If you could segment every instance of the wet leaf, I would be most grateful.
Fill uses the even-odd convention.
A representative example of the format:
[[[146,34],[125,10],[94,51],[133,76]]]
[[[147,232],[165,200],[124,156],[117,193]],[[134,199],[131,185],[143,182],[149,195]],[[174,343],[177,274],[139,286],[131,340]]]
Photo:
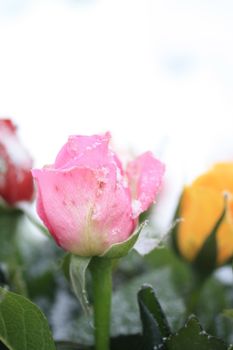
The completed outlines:
[[[161,350],[163,349],[163,339],[167,337],[171,334],[170,328],[165,315],[158,300],[154,290],[150,285],[144,285],[141,289],[138,294],[138,299],[143,329],[143,349],[152,350],[155,346],[159,346]]]
[[[196,350],[227,350],[228,346],[221,340],[209,335],[203,330],[195,316],[191,316],[185,326],[178,331],[175,335],[171,335],[165,342],[166,350],[179,350],[183,349]]]
[[[24,297],[8,291],[0,287],[0,340],[11,350],[55,350],[55,346],[49,328],[47,320],[37,306]]]

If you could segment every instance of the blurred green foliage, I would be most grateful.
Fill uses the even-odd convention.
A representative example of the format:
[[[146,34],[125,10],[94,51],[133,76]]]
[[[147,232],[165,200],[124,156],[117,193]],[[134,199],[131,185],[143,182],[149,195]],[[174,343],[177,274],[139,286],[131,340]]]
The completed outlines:
[[[112,340],[110,349],[144,349],[143,344],[142,330],[148,327],[148,321],[155,316],[144,317],[147,326],[142,325],[137,297],[137,293],[143,284],[149,284],[155,291],[157,300],[162,309],[171,330],[171,336],[177,332],[181,332],[190,314],[194,313],[205,331],[214,336],[223,339],[225,345],[221,349],[226,349],[226,344],[233,343],[233,319],[223,311],[233,309],[232,285],[219,280],[216,275],[212,275],[200,286],[197,299],[190,310],[190,300],[195,282],[193,271],[185,262],[180,260],[174,252],[167,245],[156,249],[144,257],[140,256],[136,251],[131,251],[127,256],[115,261],[113,275],[112,323],[111,330]],[[92,321],[84,315],[81,307],[71,290],[68,271],[70,262],[69,255],[56,246],[53,240],[37,232],[34,240],[31,225],[20,210],[6,212],[0,211],[0,286],[25,296],[38,306],[39,306],[47,318],[55,340],[57,349],[62,350],[90,349],[93,344],[93,328]],[[161,349],[178,349],[176,343],[178,338],[161,345]],[[86,281],[89,300],[92,302],[92,289],[90,276],[87,271]],[[157,321],[152,321],[152,327]],[[147,307],[142,307],[148,311]]]

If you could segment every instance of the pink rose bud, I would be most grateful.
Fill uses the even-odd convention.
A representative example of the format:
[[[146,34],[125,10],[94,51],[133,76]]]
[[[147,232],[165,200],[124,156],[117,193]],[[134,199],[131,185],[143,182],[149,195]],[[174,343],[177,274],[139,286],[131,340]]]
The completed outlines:
[[[109,147],[110,133],[104,135],[84,136],[71,136],[58,154],[54,164],[40,169],[34,169],[32,172],[38,186],[37,209],[39,215],[59,245],[66,250],[81,256],[97,256],[103,254],[112,244],[125,241],[133,232],[138,222],[138,216],[152,204],[161,186],[165,166],[149,152],[143,154],[128,165],[126,173],[123,169],[120,161],[116,155]]]
[[[24,149],[19,140],[16,133],[16,128],[12,121],[8,119],[0,119],[0,195],[8,204],[13,205],[19,201],[26,200],[28,201],[32,199],[33,191],[33,181],[31,173],[32,160],[26,150]]]

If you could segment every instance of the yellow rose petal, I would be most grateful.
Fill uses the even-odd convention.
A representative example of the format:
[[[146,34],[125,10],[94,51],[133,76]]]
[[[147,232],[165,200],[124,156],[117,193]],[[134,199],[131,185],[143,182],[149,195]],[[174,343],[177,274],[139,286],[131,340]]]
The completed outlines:
[[[184,190],[181,202],[180,213],[180,217],[183,219],[179,225],[178,234],[178,245],[181,253],[187,260],[192,261],[195,257],[206,239],[213,229],[223,210],[224,206],[224,199],[218,192],[211,189],[199,186],[190,186]]]
[[[212,231],[224,208],[224,201],[223,197],[224,193],[228,192],[228,199],[226,215],[217,233],[217,264],[220,265],[224,263],[233,256],[233,163],[218,163],[212,167],[209,171],[197,178],[192,185],[185,188],[181,200],[179,215],[184,220],[179,224],[178,233],[178,246],[182,255],[191,262],[199,252],[208,236]]]
[[[233,194],[233,163],[216,163],[209,171],[204,174],[200,176],[193,182],[193,186],[195,185],[208,187],[220,192],[228,192],[232,194]]]

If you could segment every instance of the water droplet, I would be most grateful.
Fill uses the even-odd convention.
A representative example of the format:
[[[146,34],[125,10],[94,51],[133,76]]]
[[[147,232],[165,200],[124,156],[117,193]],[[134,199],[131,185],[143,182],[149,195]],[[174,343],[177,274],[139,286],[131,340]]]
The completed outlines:
[[[92,144],[85,147],[86,151],[90,151],[95,149],[102,144],[100,143],[102,142],[97,141]]]
[[[111,235],[114,236],[115,236],[119,235],[120,231],[120,229],[119,228],[115,228],[111,231]]]
[[[97,179],[98,182],[107,182],[107,176],[109,173],[109,169],[105,167],[103,167],[98,170]]]
[[[119,168],[116,166],[116,174],[117,182],[121,183],[122,179],[122,175]]]
[[[203,330],[199,332],[199,335],[206,335],[207,333]]]

